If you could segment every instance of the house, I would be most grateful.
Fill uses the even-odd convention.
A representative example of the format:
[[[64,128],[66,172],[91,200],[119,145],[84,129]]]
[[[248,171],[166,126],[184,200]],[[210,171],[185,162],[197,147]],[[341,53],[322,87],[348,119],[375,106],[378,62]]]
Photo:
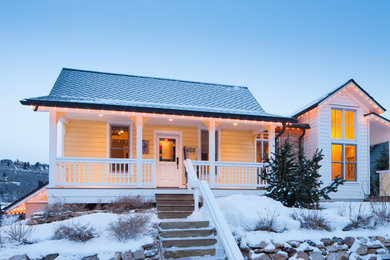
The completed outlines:
[[[156,193],[188,193],[184,159],[191,159],[199,180],[207,180],[214,196],[224,196],[236,193],[261,194],[266,183],[257,176],[263,166],[264,155],[274,152],[276,142],[282,142],[286,137],[295,144],[296,149],[305,152],[309,157],[318,149],[322,149],[325,155],[321,169],[322,181],[327,185],[336,175],[341,175],[348,181],[332,198],[348,200],[362,200],[368,195],[370,170],[370,145],[390,140],[372,138],[385,132],[388,138],[390,134],[389,123],[379,115],[386,110],[352,80],[289,117],[266,113],[246,87],[147,77],[71,69],[63,69],[48,96],[24,99],[21,103],[32,107],[34,111],[48,112],[50,134],[49,183],[45,190],[49,204],[59,200],[69,203],[107,203],[119,196],[143,196],[153,198]]]

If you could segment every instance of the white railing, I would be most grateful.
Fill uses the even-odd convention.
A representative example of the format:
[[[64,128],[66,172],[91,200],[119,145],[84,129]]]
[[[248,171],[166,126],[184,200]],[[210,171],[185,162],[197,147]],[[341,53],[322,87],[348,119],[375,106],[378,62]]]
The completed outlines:
[[[195,171],[199,180],[205,180],[213,187],[262,187],[266,185],[266,182],[260,178],[261,172],[267,164],[260,163],[240,162],[226,162],[216,161],[215,164],[216,168],[215,173],[215,183],[210,183],[210,177],[209,173],[210,167],[210,161],[193,161],[193,166],[195,167]]]
[[[95,158],[80,158],[62,157],[60,158],[56,158],[56,185],[88,185],[99,186],[128,185],[137,185],[136,163],[136,159]],[[154,186],[155,168],[154,159],[143,159],[142,168],[142,185],[147,186]]]
[[[218,241],[221,242],[226,254],[227,258],[231,260],[244,260],[243,256],[233,236],[229,226],[212,193],[210,189],[206,180],[199,180],[193,164],[191,160],[188,159],[184,161],[185,168],[187,172],[188,178],[188,189],[192,190],[194,194],[195,204],[195,210],[198,210],[199,194],[202,198],[204,207],[207,209],[212,221],[216,228]]]

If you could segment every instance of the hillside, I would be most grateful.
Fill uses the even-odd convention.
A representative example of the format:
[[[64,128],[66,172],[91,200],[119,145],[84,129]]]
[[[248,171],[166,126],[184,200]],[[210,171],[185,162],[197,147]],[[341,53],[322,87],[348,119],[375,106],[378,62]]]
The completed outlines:
[[[8,159],[4,159],[0,161],[0,201],[2,205],[8,204],[23,196],[36,188],[44,183],[48,181],[48,176],[49,166],[38,162],[33,165],[28,162],[14,161]]]

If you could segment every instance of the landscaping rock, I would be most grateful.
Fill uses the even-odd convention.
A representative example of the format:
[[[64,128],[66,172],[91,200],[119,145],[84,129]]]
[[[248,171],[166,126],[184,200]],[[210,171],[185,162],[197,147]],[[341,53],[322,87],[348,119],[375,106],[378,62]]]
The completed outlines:
[[[23,255],[16,255],[9,258],[8,260],[30,260],[30,258],[25,254]]]
[[[274,254],[272,257],[272,260],[286,260],[288,258],[287,254],[280,253],[276,253],[278,254]]]
[[[283,243],[272,241],[272,243],[276,249],[277,248],[282,249],[284,247],[284,243]]]
[[[126,251],[122,256],[122,260],[133,260],[133,256],[131,251]]]
[[[267,255],[263,253],[259,254],[250,254],[249,259],[250,260],[271,260],[271,258]]]
[[[297,251],[297,250],[291,247],[287,247],[289,248],[283,248],[283,251],[287,253],[289,257],[290,257],[294,256]]]
[[[82,258],[82,260],[99,260],[98,256],[97,255],[96,253],[95,255],[87,256]]]
[[[337,237],[333,237],[332,239],[333,243],[338,243],[336,244],[340,245],[344,244],[344,240],[341,238]]]
[[[139,248],[139,249],[135,251],[133,255],[133,259],[137,260],[144,259],[145,257],[143,248]]]
[[[295,248],[298,248],[301,244],[301,242],[297,240],[291,240],[287,241],[288,244]]]
[[[364,244],[362,244],[357,248],[356,253],[356,254],[361,255],[359,256],[366,255],[368,252],[368,246]]]
[[[153,248],[151,249],[145,250],[144,253],[145,257],[150,257],[154,256],[158,254],[158,252],[157,248]]]
[[[380,243],[384,243],[386,239],[384,237],[380,236],[375,236],[375,239],[379,241]]]
[[[320,240],[324,245],[325,246],[329,246],[333,244],[333,241],[331,239],[327,238],[324,238]]]
[[[363,237],[357,237],[357,239],[363,243],[367,243],[368,241],[368,239]]]
[[[327,246],[326,249],[328,252],[337,252],[338,250],[338,248],[334,245],[330,245],[332,246]]]
[[[300,258],[306,260],[310,260],[310,259],[309,255],[305,252],[298,252],[297,254],[297,258]]]
[[[44,259],[45,260],[54,260],[55,259],[60,255],[56,253],[57,254],[50,254],[45,256]]]
[[[323,260],[324,258],[321,252],[316,251],[318,252],[316,252],[312,251],[314,252],[310,252],[309,255],[311,259],[312,260]]]
[[[346,237],[344,240],[344,244],[345,244],[349,247],[351,247],[355,242],[355,238],[351,237]]]

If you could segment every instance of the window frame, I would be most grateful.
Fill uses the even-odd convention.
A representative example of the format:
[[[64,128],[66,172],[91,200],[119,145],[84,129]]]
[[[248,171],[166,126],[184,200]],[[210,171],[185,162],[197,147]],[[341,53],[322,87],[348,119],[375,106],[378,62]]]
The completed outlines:
[[[331,162],[331,172],[330,176],[332,181],[334,180],[332,174],[333,176],[332,169],[333,163],[337,163],[337,164],[341,163],[342,165],[342,169],[341,167],[342,172],[341,177],[342,178],[348,182],[357,182],[357,168],[358,170],[357,159],[358,155],[357,144],[348,143],[344,143],[332,142],[331,145],[331,154],[330,158]],[[342,160],[341,162],[337,161],[333,161],[333,149],[333,145],[341,145],[342,147]],[[346,146],[354,146],[355,148],[355,162],[346,162]],[[348,164],[354,164],[355,166],[354,180],[348,180],[345,178],[346,172],[346,165]]]
[[[264,132],[259,133],[255,135],[255,148],[254,146],[255,152],[255,162],[258,163],[265,163],[263,162],[257,162],[257,154],[258,156],[257,149],[257,145],[259,141],[261,144],[261,148],[260,155],[263,155],[262,158],[264,158],[264,141],[268,143],[268,151],[270,151],[270,140],[268,131],[264,131]],[[268,138],[266,140],[264,137],[264,133],[266,133],[268,134]],[[261,135],[261,138],[258,138],[258,135]]]
[[[331,107],[330,110],[330,135],[331,139],[336,141],[337,142],[341,141],[350,142],[356,142],[357,140],[357,114],[358,110],[357,109],[349,108],[335,107]],[[341,138],[333,138],[332,135],[332,127],[333,129],[332,120],[332,111],[333,111],[336,110],[341,111]],[[354,139],[346,139],[345,136],[346,136],[345,131],[346,124],[345,119],[345,113],[346,111],[350,112],[354,112],[354,119],[353,117],[354,125]],[[348,126],[353,126],[349,124]]]
[[[127,127],[128,129],[128,158],[122,158],[125,159],[132,159],[133,157],[133,138],[132,125],[129,124],[113,123],[108,122],[107,141],[108,145],[107,146],[107,158],[112,158],[112,127]]]
[[[196,152],[198,158],[197,159],[198,161],[202,161],[202,148],[201,137],[202,131],[209,131],[207,127],[199,127],[198,130],[198,149],[197,154]],[[217,156],[215,159],[215,161],[220,161],[221,159],[221,129],[216,129],[217,146],[216,149]]]

